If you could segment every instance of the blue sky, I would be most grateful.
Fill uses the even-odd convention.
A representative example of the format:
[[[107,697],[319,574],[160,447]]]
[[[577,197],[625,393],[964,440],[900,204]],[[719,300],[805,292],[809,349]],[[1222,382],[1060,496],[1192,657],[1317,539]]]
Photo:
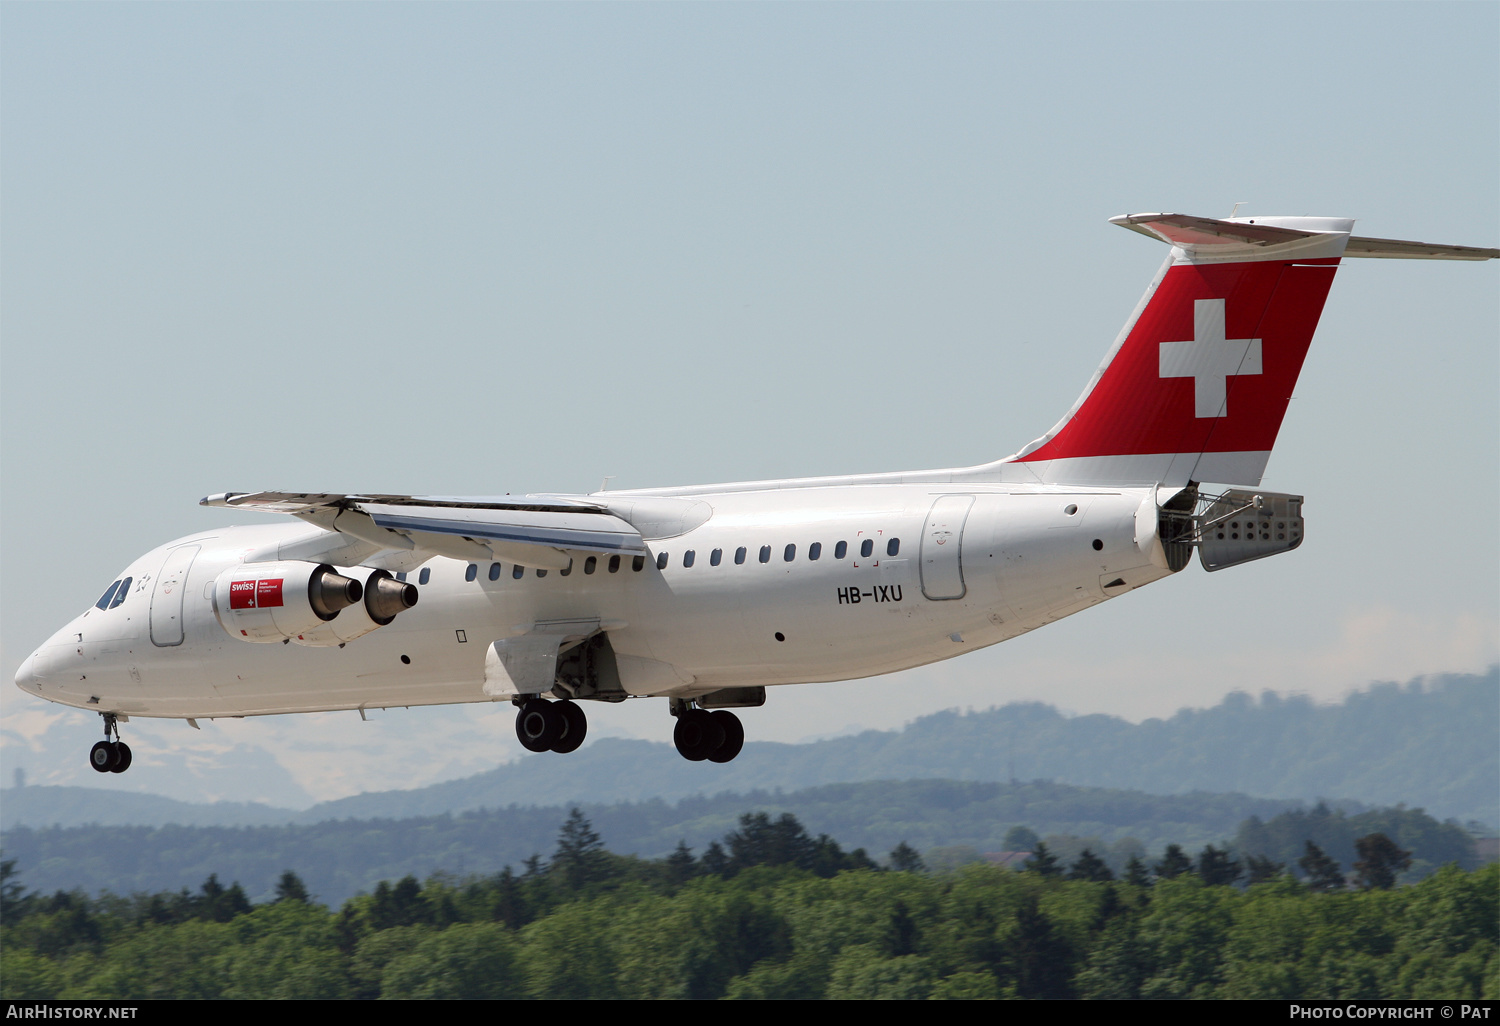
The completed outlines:
[[[1078,4],[940,5],[10,4],[0,7],[0,560],[0,768],[24,767],[32,781],[99,783],[82,762],[98,726],[88,715],[37,705],[8,683],[22,657],[98,594],[131,557],[174,536],[246,519],[195,505],[209,492],[274,488],[459,494],[638,486],[968,464],[1008,454],[1049,427],[1075,398],[1159,264],[1164,248],[1105,223],[1114,214],[1153,210],[1354,216],[1363,235],[1500,245],[1500,8],[1492,4]],[[792,740],[860,726],[893,727],[931,709],[1033,698],[1140,719],[1244,690],[1306,691],[1328,701],[1371,680],[1485,667],[1500,655],[1495,510],[1500,502],[1500,308],[1495,265],[1350,260],[1340,272],[1264,483],[1307,495],[1308,541],[1299,552],[1209,576],[1198,569],[986,652],[879,681],[785,689],[746,721],[749,736]],[[507,709],[474,708],[208,724],[137,724],[137,768],[111,786],[292,801],[470,773],[516,754]],[[595,716],[593,732],[669,737],[663,703],[637,702]]]

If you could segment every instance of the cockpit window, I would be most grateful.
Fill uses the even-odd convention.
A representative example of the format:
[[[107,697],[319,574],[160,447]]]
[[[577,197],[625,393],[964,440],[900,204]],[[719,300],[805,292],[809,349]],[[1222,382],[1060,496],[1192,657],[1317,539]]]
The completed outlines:
[[[110,602],[123,581],[117,580],[110,585],[110,586],[96,604],[96,608],[103,610],[108,608]]]
[[[124,602],[128,594],[133,578],[127,577],[120,582],[119,588],[116,591],[112,600],[109,605],[110,610],[117,607]]]

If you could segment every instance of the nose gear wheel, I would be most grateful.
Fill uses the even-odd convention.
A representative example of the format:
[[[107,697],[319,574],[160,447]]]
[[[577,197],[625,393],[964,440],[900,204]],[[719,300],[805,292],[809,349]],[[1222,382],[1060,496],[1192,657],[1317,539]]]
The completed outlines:
[[[89,757],[90,766],[98,773],[123,773],[130,767],[133,757],[130,747],[119,739],[117,716],[112,713],[100,713],[104,721],[105,739],[92,746]]]

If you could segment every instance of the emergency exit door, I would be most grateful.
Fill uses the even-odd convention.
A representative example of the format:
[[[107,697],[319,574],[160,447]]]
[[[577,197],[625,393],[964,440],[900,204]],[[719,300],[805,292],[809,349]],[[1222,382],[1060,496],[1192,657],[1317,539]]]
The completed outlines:
[[[920,572],[923,595],[931,600],[951,600],[963,598],[966,593],[961,556],[964,525],[974,500],[973,495],[948,495],[937,498],[926,519],[921,542]]]

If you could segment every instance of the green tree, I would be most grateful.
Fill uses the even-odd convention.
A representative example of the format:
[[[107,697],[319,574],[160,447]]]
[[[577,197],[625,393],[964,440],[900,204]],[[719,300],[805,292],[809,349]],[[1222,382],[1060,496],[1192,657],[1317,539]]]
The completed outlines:
[[[1249,855],[1246,859],[1247,880],[1249,884],[1264,883],[1275,879],[1285,871],[1285,865],[1274,861],[1267,857],[1255,855]]]
[[[384,999],[497,999],[522,997],[525,993],[525,983],[519,967],[517,945],[510,931],[499,923],[460,923],[421,939],[410,951],[395,956],[386,964],[381,976],[380,997]]]
[[[709,874],[721,877],[728,875],[730,871],[729,857],[724,850],[723,846],[717,841],[713,841],[706,850],[701,862],[704,871]]]
[[[1154,873],[1158,879],[1173,879],[1192,869],[1192,861],[1182,850],[1180,845],[1173,843],[1167,845],[1162,860],[1154,868]]]
[[[200,887],[201,893],[193,899],[197,917],[217,922],[228,922],[237,916],[251,912],[251,905],[241,885],[236,881],[227,889],[218,881],[217,874],[211,874]]]
[[[421,886],[413,875],[408,874],[393,887],[386,881],[380,881],[368,905],[367,915],[371,927],[377,931],[398,927],[430,923],[432,919],[432,910],[422,897]]]
[[[817,846],[796,818],[787,812],[773,822],[765,811],[742,815],[739,821],[739,829],[728,834],[725,838],[732,870],[739,870],[758,865],[789,865],[806,869],[811,868]]]
[[[1230,858],[1230,853],[1226,850],[1221,851],[1210,844],[1205,846],[1199,856],[1196,871],[1208,886],[1223,886],[1232,885],[1242,874],[1242,869],[1238,862]]]
[[[0,922],[13,922],[26,914],[29,910],[30,902],[25,892],[25,888],[20,884],[16,867],[17,861],[13,859],[0,860]]]
[[[295,902],[306,903],[310,902],[310,896],[301,878],[293,870],[286,870],[281,876],[277,884],[275,893],[277,902],[291,901]]]
[[[1093,853],[1091,849],[1085,848],[1078,859],[1070,868],[1067,877],[1071,880],[1079,880],[1099,882],[1107,882],[1114,879],[1114,875],[1104,861]]]
[[[573,807],[560,830],[556,849],[550,862],[550,871],[560,877],[566,887],[577,890],[603,879],[608,872],[608,859],[601,838],[578,807]]]
[[[1007,958],[1015,978],[1017,996],[1024,998],[1059,999],[1073,996],[1071,984],[1073,953],[1065,938],[1056,931],[1050,921],[1041,911],[1036,896],[1029,894],[1015,913],[1016,929],[1008,944]]]
[[[1298,865],[1307,878],[1308,887],[1315,892],[1325,893],[1344,889],[1346,880],[1337,862],[1328,856],[1312,840],[1306,840],[1305,845],[1305,853],[1298,861]]]
[[[889,863],[891,870],[899,872],[923,872],[926,868],[917,850],[911,847],[903,840],[889,853]]]
[[[1045,842],[1038,841],[1032,852],[1031,857],[1022,865],[1025,871],[1035,873],[1045,878],[1057,878],[1062,876],[1063,871],[1056,856],[1049,851]]]
[[[1412,863],[1411,852],[1401,850],[1386,834],[1378,832],[1356,839],[1355,844],[1358,860],[1354,864],[1356,886],[1363,890],[1388,890],[1394,887],[1397,875],[1409,869]]]
[[[691,849],[686,845],[685,840],[680,840],[678,846],[665,861],[668,881],[674,886],[680,886],[695,876],[698,868]]]

